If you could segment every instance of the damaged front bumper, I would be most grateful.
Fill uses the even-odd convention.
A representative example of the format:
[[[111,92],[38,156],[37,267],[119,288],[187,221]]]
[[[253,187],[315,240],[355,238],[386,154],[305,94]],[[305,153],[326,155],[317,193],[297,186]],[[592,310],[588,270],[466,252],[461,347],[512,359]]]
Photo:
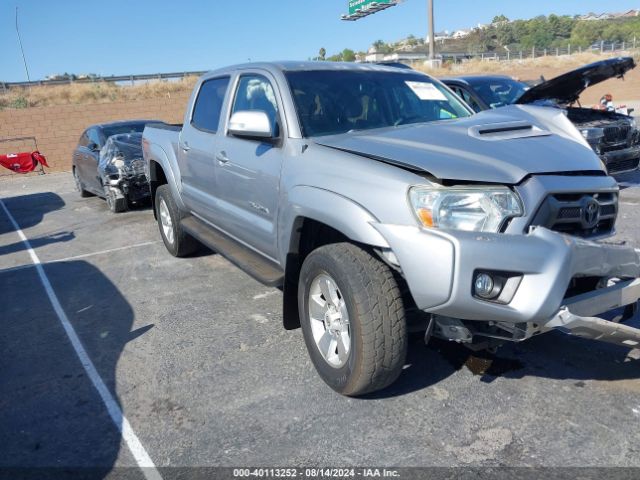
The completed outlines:
[[[526,324],[525,333],[518,340],[552,329],[558,329],[581,336],[631,346],[637,345],[640,340],[640,330],[594,317],[619,307],[636,304],[640,295],[640,251],[624,246],[589,241],[557,233],[539,226],[526,235],[517,235],[439,230],[397,225],[373,224],[387,241],[406,280],[418,308],[438,316],[465,321],[481,321],[514,326]],[[483,299],[474,294],[474,281],[479,272],[487,272],[515,280],[504,283],[507,295],[492,300]],[[617,284],[570,298],[565,296],[573,279],[581,277],[622,279]]]
[[[640,145],[635,146],[623,149],[610,151],[601,155],[601,157],[607,168],[608,174],[615,175],[630,172],[638,169],[640,164]]]
[[[596,316],[619,308],[634,305],[640,296],[640,279],[620,282],[612,286],[566,299],[557,314],[542,326],[542,331],[557,329],[566,333],[589,339],[604,341],[632,348],[640,345],[640,329],[635,328],[600,318]],[[635,308],[631,310],[635,313]]]
[[[126,197],[131,202],[140,202],[151,196],[148,180],[144,174],[118,171],[103,174],[103,184],[105,188],[110,190],[116,198]]]

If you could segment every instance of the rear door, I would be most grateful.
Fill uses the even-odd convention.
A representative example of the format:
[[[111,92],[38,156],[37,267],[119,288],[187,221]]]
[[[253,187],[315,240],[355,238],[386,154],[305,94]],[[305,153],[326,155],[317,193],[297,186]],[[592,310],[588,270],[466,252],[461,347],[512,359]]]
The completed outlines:
[[[237,111],[262,111],[266,113],[276,134],[279,138],[274,141],[265,141],[235,137],[229,134],[222,136],[216,152],[217,170],[217,179],[219,194],[219,218],[220,226],[224,231],[271,258],[276,258],[277,242],[276,223],[278,211],[279,188],[281,167],[283,160],[283,142],[286,136],[282,113],[282,102],[276,87],[276,81],[265,71],[248,72],[240,74],[235,84],[233,99],[226,120]]]
[[[103,190],[99,178],[98,171],[99,149],[101,148],[102,140],[99,131],[97,127],[91,127],[85,131],[80,141],[76,151],[74,160],[76,164],[77,172],[85,188],[89,191],[95,194],[103,195]]]
[[[88,130],[85,130],[81,136],[75,149],[73,155],[73,164],[77,175],[80,179],[83,184],[86,184],[85,175],[84,168],[85,170],[85,161],[84,156],[86,152],[86,149],[89,143]]]
[[[185,203],[192,211],[210,221],[215,223],[217,199],[217,190],[215,170],[216,166],[215,158],[216,148],[220,138],[218,134],[221,114],[230,79],[228,75],[205,80],[201,84],[193,105],[189,120],[186,121],[180,134],[178,157],[182,181],[182,190]]]

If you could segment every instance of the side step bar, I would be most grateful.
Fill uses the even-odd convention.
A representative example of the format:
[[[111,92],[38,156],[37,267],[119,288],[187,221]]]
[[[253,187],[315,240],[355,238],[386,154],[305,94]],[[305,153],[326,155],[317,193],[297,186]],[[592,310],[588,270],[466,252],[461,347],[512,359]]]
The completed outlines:
[[[222,232],[193,216],[189,216],[181,219],[181,226],[192,236],[205,245],[221,255],[260,282],[268,286],[282,286],[284,281],[284,273],[280,267],[251,249],[243,245]]]
[[[640,279],[620,282],[613,286],[580,295],[567,299],[559,311],[544,327],[549,329],[553,328],[569,334],[585,338],[608,342],[629,348],[635,348],[640,346],[640,329],[596,317],[596,315],[621,307],[626,307],[636,311],[635,306],[640,296]]]

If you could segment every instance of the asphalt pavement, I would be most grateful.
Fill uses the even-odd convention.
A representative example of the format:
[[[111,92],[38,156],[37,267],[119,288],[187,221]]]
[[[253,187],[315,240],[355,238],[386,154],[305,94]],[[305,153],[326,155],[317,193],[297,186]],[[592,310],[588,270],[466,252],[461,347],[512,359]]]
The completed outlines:
[[[110,411],[62,324],[28,251],[4,211],[0,213],[0,467],[93,467],[97,478],[116,475],[117,467],[138,467],[141,452],[132,452],[124,421],[156,467],[249,466],[621,466],[640,467],[640,352],[553,333],[501,348],[494,357],[473,353],[458,344],[437,341],[425,346],[420,335],[411,337],[408,362],[399,380],[387,390],[360,399],[344,398],[325,386],[313,369],[300,332],[282,329],[281,291],[263,286],[217,255],[205,249],[186,259],[173,258],[163,248],[151,210],[144,208],[113,215],[101,198],[79,198],[69,174],[51,174],[0,181],[0,198],[30,242],[64,314],[116,406]],[[640,247],[640,174],[624,178],[617,239]]]

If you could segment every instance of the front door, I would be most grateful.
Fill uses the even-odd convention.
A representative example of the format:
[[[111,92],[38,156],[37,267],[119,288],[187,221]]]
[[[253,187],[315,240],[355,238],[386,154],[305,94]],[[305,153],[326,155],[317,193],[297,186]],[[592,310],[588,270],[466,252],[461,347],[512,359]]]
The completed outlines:
[[[221,138],[217,150],[217,182],[220,195],[220,227],[227,233],[237,238],[266,255],[275,258],[277,254],[277,221],[280,175],[283,158],[282,140],[285,136],[281,120],[281,108],[273,82],[265,74],[247,73],[240,76],[238,80],[230,114],[240,111],[264,111],[269,118],[274,132],[280,141],[264,141],[234,137],[228,134]]]

